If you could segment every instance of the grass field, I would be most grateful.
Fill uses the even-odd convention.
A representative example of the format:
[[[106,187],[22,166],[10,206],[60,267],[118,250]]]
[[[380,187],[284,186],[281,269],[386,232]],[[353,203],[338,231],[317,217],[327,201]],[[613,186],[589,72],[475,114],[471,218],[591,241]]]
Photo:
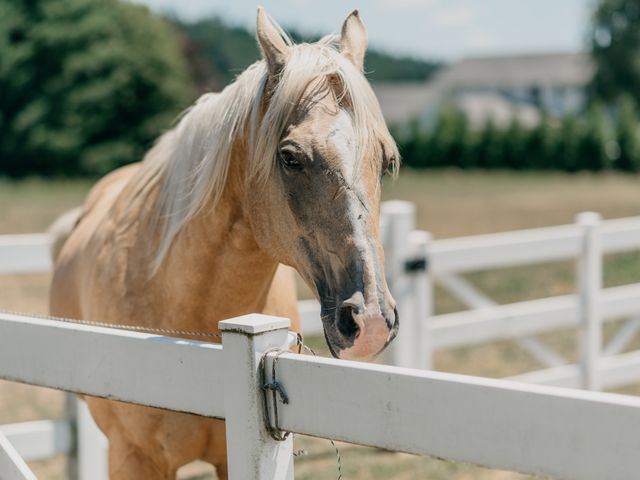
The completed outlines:
[[[386,182],[384,197],[410,200],[418,205],[418,227],[431,231],[438,238],[569,223],[579,211],[596,210],[606,218],[640,215],[640,177],[614,175],[589,175],[440,172],[408,172],[402,173],[396,183]],[[522,475],[359,447],[342,445],[344,479],[352,480],[379,479],[486,480],[510,480],[530,478]],[[36,179],[14,183],[0,182],[0,233],[42,232],[58,214],[80,203],[90,186],[88,182],[76,181],[47,183]],[[572,262],[560,262],[529,267],[475,273],[466,277],[498,302],[509,302],[568,293],[575,288]],[[541,367],[513,342],[500,342],[489,345],[439,352],[436,356],[436,368],[447,371],[498,377]],[[61,416],[63,395],[55,391],[0,382],[0,423]],[[46,312],[48,275],[0,277],[0,308],[39,313]],[[334,452],[328,442],[309,438],[297,438],[297,448],[305,448],[310,454],[296,461],[296,478],[310,480],[336,479]],[[604,284],[608,286],[640,281],[640,254],[631,253],[606,257]],[[574,332],[562,331],[540,336],[569,358],[575,357]],[[63,478],[63,459],[34,464],[38,478],[53,479]],[[441,313],[460,309],[461,305],[439,288],[436,292],[436,312]],[[606,336],[610,335],[615,325],[607,326]],[[640,338],[633,341],[634,348],[640,348]],[[318,339],[313,344],[322,350],[322,341]],[[626,393],[640,393],[637,389],[629,388]]]

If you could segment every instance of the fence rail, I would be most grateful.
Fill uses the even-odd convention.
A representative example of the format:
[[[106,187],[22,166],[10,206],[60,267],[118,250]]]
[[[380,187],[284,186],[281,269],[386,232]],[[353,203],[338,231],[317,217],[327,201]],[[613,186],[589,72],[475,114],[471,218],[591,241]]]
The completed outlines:
[[[10,442],[21,457],[27,461],[44,459],[57,455],[66,455],[71,453],[73,449],[74,435],[70,422],[66,420],[53,421],[47,420],[41,420],[0,425],[0,433]]]
[[[14,447],[4,435],[5,434],[0,433],[0,470],[1,478],[5,478],[9,480],[37,480],[33,473],[26,464],[24,460],[15,449]]]
[[[607,394],[544,387],[513,382],[393,367],[288,355],[278,360],[278,376],[289,396],[290,404],[280,407],[281,427],[296,432],[422,455],[429,455],[526,473],[580,479],[635,478],[640,470],[640,434],[640,399]]]
[[[210,370],[209,365],[220,362],[222,348],[214,344],[192,340],[174,339],[157,335],[66,323],[57,321],[0,313],[0,365],[4,379],[102,397],[213,417],[223,417],[223,397],[219,388],[223,383],[220,370]],[[29,362],[17,361],[21,358],[29,359]],[[167,393],[167,385],[172,385],[172,389]],[[161,404],[156,403],[158,398],[163,399]]]
[[[499,340],[507,340],[560,328],[573,327],[578,325],[580,321],[577,295],[564,295],[549,298],[499,305],[435,316],[430,321],[430,329],[431,341],[436,349],[465,346]],[[604,321],[612,321],[640,313],[640,283],[604,289],[601,298],[601,305]]]
[[[4,275],[30,273],[39,273],[50,272],[52,265],[50,255],[50,237],[46,234],[25,234],[23,235],[0,235],[0,274]]]
[[[482,235],[477,235],[434,241],[431,250],[431,270],[436,275],[468,272],[572,259],[578,258],[581,252],[580,245],[582,233],[579,225],[575,224]],[[629,218],[607,220],[602,223],[601,233],[602,237],[602,249],[604,253],[616,253],[640,249],[640,217],[627,217]]]

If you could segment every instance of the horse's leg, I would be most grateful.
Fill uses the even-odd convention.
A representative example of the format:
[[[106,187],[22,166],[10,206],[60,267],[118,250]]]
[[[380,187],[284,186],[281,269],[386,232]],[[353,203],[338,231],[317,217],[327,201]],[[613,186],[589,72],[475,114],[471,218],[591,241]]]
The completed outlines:
[[[130,407],[143,414],[144,410],[135,406],[93,397],[86,397],[87,404],[95,421],[108,438],[109,444],[108,454],[109,474],[110,480],[131,480],[138,479],[161,480],[175,479],[175,471],[172,471],[154,435],[158,421],[149,421],[148,416],[140,415],[140,420],[131,417]],[[141,437],[148,441],[141,444],[136,437]]]
[[[226,443],[225,422],[221,420],[209,420],[208,431],[209,439],[205,455],[203,459],[215,466],[217,475],[219,480],[228,480],[227,454]]]
[[[111,479],[120,480],[140,479],[159,480],[174,479],[178,468],[183,465],[202,456],[208,440],[206,419],[196,416],[114,401],[88,397],[87,401],[92,414],[98,425],[109,439],[109,470]]]
[[[228,480],[228,475],[227,464],[226,460],[224,460],[217,464],[214,464],[218,478],[218,480]]]

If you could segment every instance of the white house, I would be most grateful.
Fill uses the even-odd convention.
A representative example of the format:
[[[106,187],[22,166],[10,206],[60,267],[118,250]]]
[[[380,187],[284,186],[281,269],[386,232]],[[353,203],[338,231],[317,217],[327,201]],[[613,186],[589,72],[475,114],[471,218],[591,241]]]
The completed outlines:
[[[405,84],[380,83],[373,86],[380,101],[384,115],[389,123],[401,123],[414,118],[430,123],[443,103],[449,101],[465,112],[473,125],[485,123],[490,117],[499,125],[509,124],[515,116],[524,125],[534,125],[539,121],[541,108],[553,116],[578,112],[584,107],[586,100],[584,88],[591,78],[594,68],[589,55],[585,53],[556,53],[468,58],[446,67],[429,82]]]

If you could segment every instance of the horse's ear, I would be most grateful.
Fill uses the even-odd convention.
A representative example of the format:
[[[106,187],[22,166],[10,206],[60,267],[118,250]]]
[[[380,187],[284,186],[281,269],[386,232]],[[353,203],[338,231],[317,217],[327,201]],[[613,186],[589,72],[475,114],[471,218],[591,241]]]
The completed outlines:
[[[284,66],[290,54],[290,47],[284,39],[281,33],[282,29],[269,18],[263,7],[259,6],[257,10],[257,25],[256,29],[257,39],[264,58],[267,63],[270,74],[277,74]]]
[[[341,51],[360,71],[364,71],[364,59],[367,46],[367,34],[365,26],[360,18],[358,10],[354,10],[346,19],[343,24],[341,34]]]

